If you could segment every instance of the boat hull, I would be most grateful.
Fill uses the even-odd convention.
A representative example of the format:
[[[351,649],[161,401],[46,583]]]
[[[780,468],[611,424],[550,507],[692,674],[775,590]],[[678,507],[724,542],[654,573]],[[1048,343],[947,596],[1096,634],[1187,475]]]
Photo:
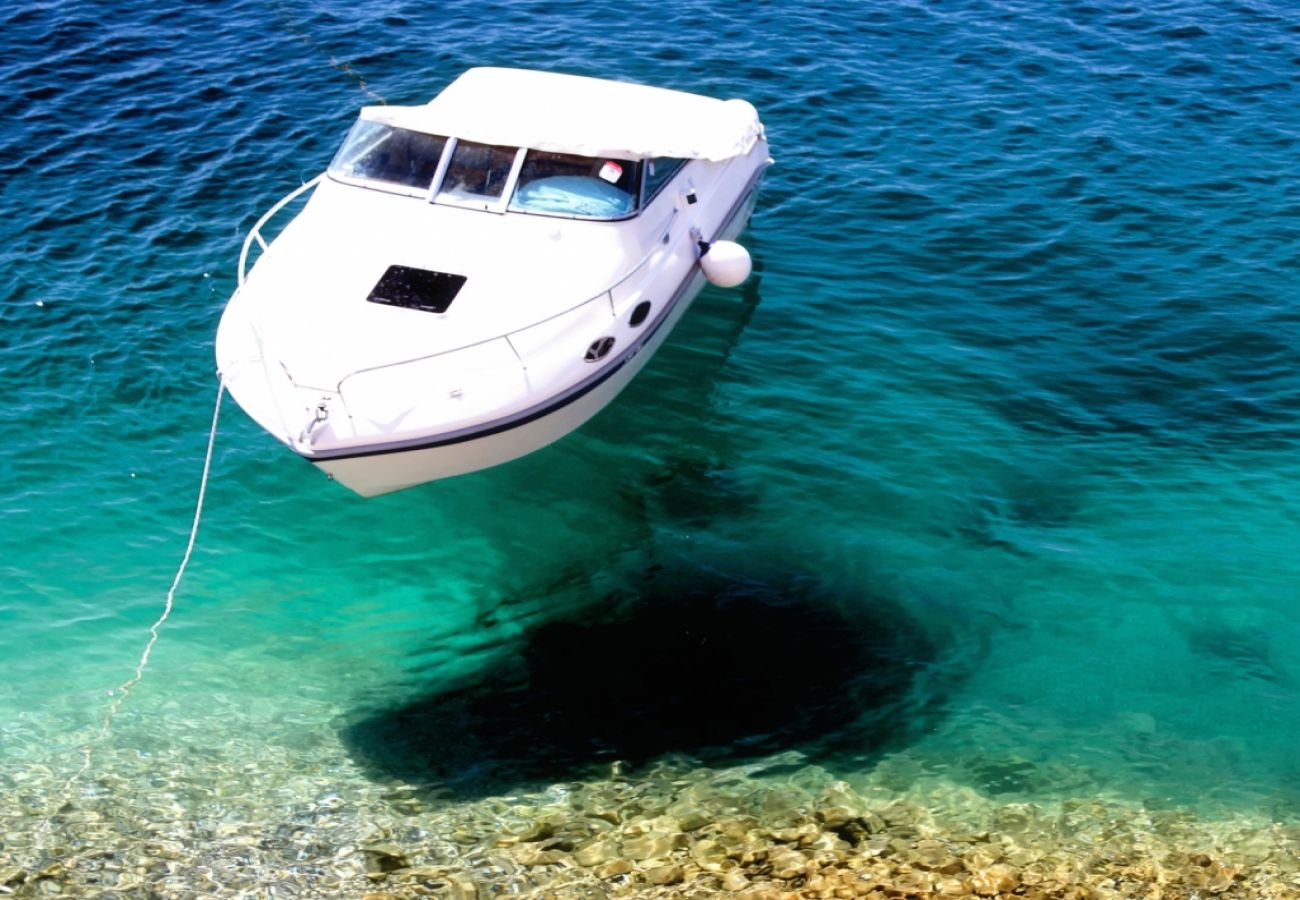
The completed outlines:
[[[616,398],[661,346],[707,281],[735,286],[749,273],[745,250],[718,243],[734,239],[747,225],[769,157],[761,133],[744,154],[716,161],[696,157],[672,168],[635,217],[605,220],[462,208],[455,204],[374,191],[321,176],[279,201],[253,229],[241,256],[239,285],[219,324],[215,352],[226,389],[251,417],[290,449],[357,494],[370,497],[499,465],[540,450],[580,427]],[[305,207],[269,245],[259,233],[271,216],[310,189]],[[460,279],[453,294],[440,301],[410,272]],[[248,249],[255,239],[263,249],[252,272],[246,270]],[[355,222],[382,222],[382,227],[358,231]],[[713,264],[727,255],[740,267]],[[375,295],[398,269],[397,280]],[[513,179],[525,151],[518,150]]]
[[[545,409],[521,418],[515,423],[502,423],[466,435],[439,440],[428,446],[405,449],[381,449],[358,456],[311,461],[333,479],[364,497],[378,496],[434,480],[465,474],[512,461],[549,445],[583,425],[617,397],[651,358],[704,284],[703,276],[696,272],[680,298],[665,315],[665,321],[618,368],[611,368],[598,383]]]
[[[615,399],[650,360],[707,282],[697,263],[644,335],[596,377],[537,409],[463,433],[436,436],[419,445],[377,446],[347,455],[328,458],[306,457],[327,475],[363,497],[378,496],[439,479],[466,474],[515,460],[545,447],[579,428]],[[744,229],[754,209],[762,168],[758,169],[716,236],[723,239],[733,239]]]

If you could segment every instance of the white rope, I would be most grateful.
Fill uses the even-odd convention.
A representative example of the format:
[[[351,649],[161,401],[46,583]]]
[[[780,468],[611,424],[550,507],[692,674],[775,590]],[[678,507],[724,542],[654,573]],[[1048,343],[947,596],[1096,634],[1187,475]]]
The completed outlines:
[[[153,650],[159,638],[159,630],[173,612],[175,595],[191,557],[199,530],[211,465],[219,415],[224,388],[224,378],[219,380],[196,505],[187,543],[182,560],[176,572],[160,615],[149,629],[150,635],[131,678],[118,687],[112,702],[106,710],[99,733],[81,748],[82,766],[66,782],[63,789],[65,802],[71,790],[91,767],[93,760],[93,748],[108,737],[112,723],[133,687],[141,681]]]
[[[171,584],[162,611],[149,630],[149,637],[138,661],[132,676],[117,689],[113,700],[106,710],[99,732],[80,748],[82,759],[79,769],[64,783],[61,793],[62,802],[46,816],[33,833],[33,851],[41,847],[43,840],[51,832],[54,816],[67,808],[73,789],[93,766],[93,749],[109,737],[112,723],[133,687],[142,680],[152,652],[159,638],[160,629],[170,617],[175,605],[175,596],[192,555],[200,525],[209,477],[222,398],[224,391],[224,378],[220,378],[214,407],[197,500],[187,543],[182,559]],[[34,861],[23,878],[34,875],[38,879],[39,862]],[[11,893],[12,889],[5,885],[0,885],[0,893]]]

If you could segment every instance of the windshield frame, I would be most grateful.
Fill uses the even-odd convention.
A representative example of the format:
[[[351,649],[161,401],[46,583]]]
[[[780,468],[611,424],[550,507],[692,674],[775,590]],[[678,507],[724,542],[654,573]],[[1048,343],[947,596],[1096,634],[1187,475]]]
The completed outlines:
[[[435,180],[427,194],[427,198],[430,203],[502,214],[506,212],[509,201],[512,196],[527,149],[520,147],[514,148],[514,157],[499,194],[495,197],[473,194],[458,195],[443,186],[457,149],[463,144],[495,148],[495,145],[485,145],[452,137],[444,148],[441,163]]]

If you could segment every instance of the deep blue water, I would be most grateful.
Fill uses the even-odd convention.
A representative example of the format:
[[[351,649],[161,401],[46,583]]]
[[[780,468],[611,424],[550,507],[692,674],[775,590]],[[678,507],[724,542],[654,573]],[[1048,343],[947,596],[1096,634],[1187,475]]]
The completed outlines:
[[[1300,815],[1300,295],[1296,288],[1300,226],[1300,23],[1280,2],[963,2],[754,5],[741,14],[713,4],[227,2],[203,5],[65,2],[9,6],[0,16],[0,270],[3,274],[0,443],[0,761],[11,779],[37,765],[64,777],[138,658],[185,545],[216,388],[211,344],[245,231],[270,204],[324,167],[361,104],[423,102],[469,65],[513,65],[623,78],[754,102],[776,157],[747,235],[760,275],[742,292],[708,289],[636,383],[585,429],[547,450],[498,469],[363,502],[295,459],[230,404],[223,409],[199,546],[147,672],[113,725],[120,747],[184,740],[199,748],[337,741],[366,778],[446,783],[466,797],[580,775],[593,766],[681,751],[711,764],[793,748],[843,776],[938,771],[983,793],[1031,799],[1108,795],[1293,821]]]

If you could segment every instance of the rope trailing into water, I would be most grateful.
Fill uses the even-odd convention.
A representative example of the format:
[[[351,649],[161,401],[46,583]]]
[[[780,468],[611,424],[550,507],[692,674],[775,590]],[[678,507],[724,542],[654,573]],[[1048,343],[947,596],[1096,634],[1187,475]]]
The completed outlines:
[[[81,747],[82,765],[66,782],[63,789],[65,803],[72,789],[90,769],[93,763],[93,748],[108,738],[112,723],[125,702],[131,690],[142,680],[152,652],[159,638],[159,631],[172,614],[175,604],[175,596],[191,558],[200,526],[213,454],[222,399],[225,387],[224,378],[220,378],[218,384],[197,499],[187,544],[182,559],[173,579],[160,614],[149,629],[149,638],[141,654],[132,676],[116,689],[113,701],[107,708],[98,734]]]
[[[225,389],[225,379],[220,377],[210,427],[197,499],[185,551],[167,594],[162,610],[149,629],[149,636],[131,677],[116,689],[113,700],[106,710],[98,733],[80,748],[82,760],[80,767],[65,782],[60,793],[62,800],[56,808],[46,815],[33,834],[33,851],[41,848],[43,839],[50,833],[55,815],[66,810],[71,800],[72,791],[93,766],[94,748],[108,739],[112,724],[133,688],[142,680],[162,627],[170,617],[175,607],[175,596],[191,558],[199,531],[209,478],[222,399]],[[18,879],[19,885],[28,878],[40,879],[40,864],[34,861]],[[0,894],[13,893],[12,882],[0,885]]]
[[[387,105],[385,99],[371,88],[362,74],[353,68],[349,62],[338,58],[309,34],[306,29],[299,25],[296,18],[287,10],[284,1],[280,0],[274,4],[276,12],[287,30],[301,40],[309,47],[327,58],[330,66],[353,80],[361,92],[377,101],[382,105]]]

